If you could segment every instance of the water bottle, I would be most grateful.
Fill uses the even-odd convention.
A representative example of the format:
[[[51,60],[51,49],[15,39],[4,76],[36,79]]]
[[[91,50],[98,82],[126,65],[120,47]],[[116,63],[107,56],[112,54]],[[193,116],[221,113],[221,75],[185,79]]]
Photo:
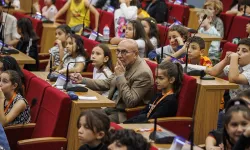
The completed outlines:
[[[109,37],[110,33],[110,30],[107,24],[106,24],[104,28],[103,29],[103,39],[105,43],[108,43],[109,41],[110,35]]]

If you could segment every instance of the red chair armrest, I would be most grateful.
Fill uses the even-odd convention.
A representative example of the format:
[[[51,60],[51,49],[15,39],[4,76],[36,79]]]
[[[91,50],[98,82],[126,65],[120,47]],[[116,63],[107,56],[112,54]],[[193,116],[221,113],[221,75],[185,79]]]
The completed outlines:
[[[158,118],[157,121],[158,123],[163,122],[171,122],[186,121],[192,121],[192,118],[190,117],[166,117],[162,118]],[[154,119],[150,119],[149,122],[154,123]]]
[[[52,149],[57,150],[55,149],[66,150],[67,146],[67,139],[62,137],[45,137],[43,138],[36,138],[24,140],[18,141],[18,150],[37,150]]]
[[[146,107],[146,105],[142,106],[140,106],[132,108],[126,108],[125,111],[127,116],[127,120],[128,119],[139,114],[140,111]]]
[[[31,123],[22,125],[17,125],[9,126],[4,128],[7,138],[9,142],[10,148],[12,149],[16,149],[17,145],[17,141],[25,139],[27,139],[31,138],[32,134],[36,124],[34,123]]]

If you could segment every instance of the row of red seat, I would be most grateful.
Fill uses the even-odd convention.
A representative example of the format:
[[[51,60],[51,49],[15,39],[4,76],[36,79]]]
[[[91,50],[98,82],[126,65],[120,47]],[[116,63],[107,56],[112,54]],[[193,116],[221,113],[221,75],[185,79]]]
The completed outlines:
[[[25,77],[25,82],[26,98],[28,102],[31,107],[31,122],[30,124],[11,126],[6,127],[5,130],[10,146],[12,150],[30,150],[57,149],[66,149],[67,145],[67,135],[69,120],[71,109],[71,101],[68,95],[64,93],[53,87],[45,81],[37,77],[33,74],[27,70],[23,70]],[[36,103],[32,107],[34,100]],[[55,137],[57,138],[50,138]]]

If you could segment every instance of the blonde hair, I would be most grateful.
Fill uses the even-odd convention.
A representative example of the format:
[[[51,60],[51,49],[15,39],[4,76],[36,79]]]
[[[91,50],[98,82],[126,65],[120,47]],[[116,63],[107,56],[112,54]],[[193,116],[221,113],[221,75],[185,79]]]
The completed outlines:
[[[206,7],[212,5],[214,8],[217,16],[219,14],[223,11],[223,5],[221,1],[219,0],[209,0],[204,4],[203,9],[204,9],[208,8]]]
[[[207,17],[212,17],[213,16],[212,12],[208,11],[210,10],[203,9],[199,11],[198,10],[197,15],[198,17],[202,15],[205,15],[206,13]]]

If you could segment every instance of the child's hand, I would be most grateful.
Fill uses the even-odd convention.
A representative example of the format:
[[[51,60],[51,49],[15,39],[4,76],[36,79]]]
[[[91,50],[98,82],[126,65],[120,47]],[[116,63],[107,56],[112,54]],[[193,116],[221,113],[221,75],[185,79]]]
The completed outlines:
[[[40,6],[38,2],[35,2],[33,5],[33,7],[37,10],[35,11],[40,12]]]
[[[230,55],[230,58],[238,58],[239,57],[238,53],[233,53],[233,51]]]
[[[79,73],[72,73],[71,75],[70,73],[70,78],[73,82],[74,83],[78,84],[82,83],[83,79],[82,75]]]
[[[62,46],[62,44],[61,40],[57,39],[55,42],[58,46]]]
[[[179,46],[180,45],[184,45],[183,39],[181,37],[177,37],[175,38]]]
[[[234,52],[229,51],[227,52],[226,53],[226,54],[223,60],[227,62],[225,63],[228,64],[230,63],[230,55]]]

